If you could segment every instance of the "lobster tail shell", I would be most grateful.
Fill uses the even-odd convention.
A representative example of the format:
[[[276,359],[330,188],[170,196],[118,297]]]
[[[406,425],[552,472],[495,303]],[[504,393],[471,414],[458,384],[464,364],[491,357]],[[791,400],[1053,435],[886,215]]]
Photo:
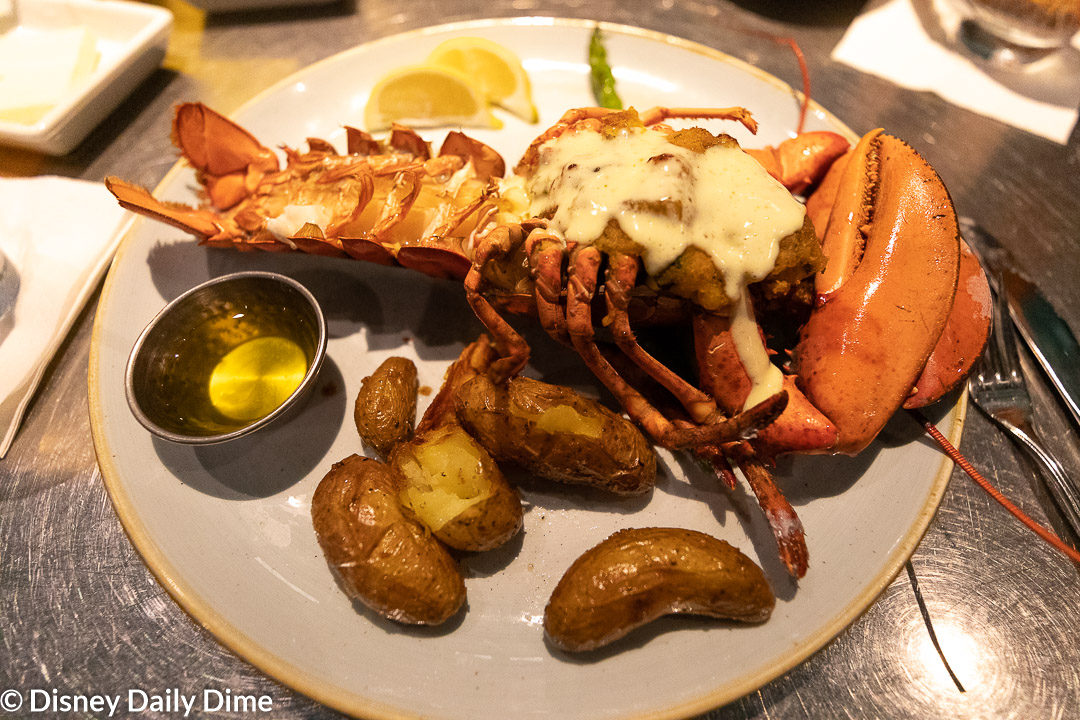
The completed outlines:
[[[230,120],[200,103],[185,103],[177,106],[173,120],[172,139],[187,161],[195,168],[211,202],[217,209],[228,209],[243,200],[259,182],[265,173],[279,170],[278,160],[273,151],[259,143],[253,135]]]
[[[433,158],[426,142],[412,129],[395,124],[385,143],[356,128],[345,127],[349,155],[339,155],[332,144],[319,138],[307,138],[307,152],[283,147],[287,162],[282,170],[275,153],[259,143],[249,132],[200,103],[179,104],[174,117],[173,140],[195,171],[210,204],[198,208],[156,200],[148,190],[110,177],[106,184],[124,207],[188,231],[208,246],[279,252],[296,251],[334,257],[349,257],[384,265],[400,265],[435,277],[463,279],[472,264],[462,248],[462,240],[473,232],[497,185],[492,176],[503,174],[506,163],[493,149],[458,132],[450,133],[440,154]]]
[[[846,168],[840,184],[854,190],[840,193],[831,215],[827,235],[832,235],[835,224],[854,226],[843,237],[842,245],[834,245],[831,260],[857,258],[841,275],[846,276],[838,287],[830,285],[803,329],[793,357],[800,384],[810,401],[836,425],[840,436],[835,451],[854,455],[866,446],[908,397],[945,327],[956,291],[960,253],[958,225],[948,193],[934,169],[908,145],[877,130],[861,140]]]
[[[193,208],[177,203],[170,203],[156,199],[147,189],[108,175],[104,181],[106,187],[116,198],[123,208],[152,218],[206,239],[219,233],[218,216],[210,211]]]
[[[447,135],[439,151],[439,156],[454,155],[472,162],[477,177],[482,180],[487,180],[491,178],[502,178],[505,173],[505,162],[501,155],[488,145],[472,138],[459,131],[451,131]]]

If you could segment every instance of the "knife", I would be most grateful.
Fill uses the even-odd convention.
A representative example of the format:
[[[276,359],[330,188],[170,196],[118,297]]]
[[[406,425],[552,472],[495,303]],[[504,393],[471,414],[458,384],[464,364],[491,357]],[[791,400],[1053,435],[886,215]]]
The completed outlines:
[[[995,275],[1000,274],[1008,303],[1010,317],[1036,359],[1065,403],[1080,430],[1080,345],[1070,328],[1034,284],[1020,273],[1010,252],[991,235],[970,218],[959,218],[962,234],[986,268],[991,285],[996,287]]]

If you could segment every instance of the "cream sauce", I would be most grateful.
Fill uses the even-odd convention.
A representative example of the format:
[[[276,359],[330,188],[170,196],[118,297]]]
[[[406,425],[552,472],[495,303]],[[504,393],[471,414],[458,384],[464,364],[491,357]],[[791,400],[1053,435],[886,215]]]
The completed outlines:
[[[564,133],[540,146],[537,169],[524,183],[530,198],[528,215],[551,215],[548,227],[566,240],[588,245],[596,240],[612,220],[642,249],[642,261],[649,275],[656,276],[692,245],[707,253],[724,275],[726,293],[733,300],[732,327],[736,347],[753,385],[746,408],[780,390],[783,375],[769,361],[750,308],[746,285],[764,279],[775,265],[780,239],[801,229],[805,215],[805,208],[755,160],[736,146],[714,146],[700,153],[672,145],[663,133],[644,129],[622,130],[612,139],[592,131]]]
[[[761,338],[759,328],[755,320],[747,293],[744,288],[732,311],[730,327],[735,348],[744,369],[751,380],[752,386],[750,392],[743,405],[743,410],[748,409],[761,402],[782,389],[783,376],[779,368],[772,364]]]

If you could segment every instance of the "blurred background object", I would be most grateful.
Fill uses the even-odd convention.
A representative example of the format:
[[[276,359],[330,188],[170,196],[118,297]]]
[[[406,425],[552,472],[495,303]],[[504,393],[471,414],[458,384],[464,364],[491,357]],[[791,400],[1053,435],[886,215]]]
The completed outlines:
[[[1080,32],[1080,0],[953,0],[968,17],[961,27],[960,39],[967,47],[981,57],[1003,61],[1027,62],[1039,59],[1046,54],[1068,46],[1073,36]]]

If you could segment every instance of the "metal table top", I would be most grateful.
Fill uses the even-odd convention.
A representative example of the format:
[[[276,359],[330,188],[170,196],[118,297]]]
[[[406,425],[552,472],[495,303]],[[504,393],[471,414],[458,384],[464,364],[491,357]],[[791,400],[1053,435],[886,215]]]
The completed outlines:
[[[1073,328],[1080,329],[1080,202],[1080,131],[1064,147],[953,106],[933,95],[911,92],[833,62],[828,56],[863,3],[691,0],[359,0],[328,5],[208,16],[186,4],[171,2],[178,21],[166,62],[70,156],[57,159],[0,149],[0,175],[55,174],[97,180],[110,173],[154,186],[176,157],[168,139],[172,105],[181,100],[200,100],[226,111],[296,69],[348,47],[396,32],[455,20],[522,15],[551,15],[617,22],[672,33],[740,57],[799,87],[798,69],[787,52],[741,28],[794,37],[806,54],[813,80],[813,96],[859,133],[881,125],[912,143],[943,176],[959,213],[976,218],[1015,252]],[[940,510],[910,564],[865,615],[809,660],[758,691],[706,716],[712,720],[735,718],[1080,717],[1080,582],[1078,568],[1037,539],[956,469]],[[126,693],[130,687],[175,688],[188,695],[212,687],[272,698],[274,718],[331,718],[338,714],[280,685],[229,652],[180,610],[153,578],[124,535],[104,490],[91,441],[86,386],[94,298],[52,363],[0,472],[0,691],[42,688],[68,694]],[[972,407],[960,449],[1033,518],[1067,532],[1030,467],[1003,435]],[[1080,477],[1080,444],[1063,411],[1029,362],[1038,422],[1070,472]],[[916,579],[955,682],[933,650],[914,589]]]

